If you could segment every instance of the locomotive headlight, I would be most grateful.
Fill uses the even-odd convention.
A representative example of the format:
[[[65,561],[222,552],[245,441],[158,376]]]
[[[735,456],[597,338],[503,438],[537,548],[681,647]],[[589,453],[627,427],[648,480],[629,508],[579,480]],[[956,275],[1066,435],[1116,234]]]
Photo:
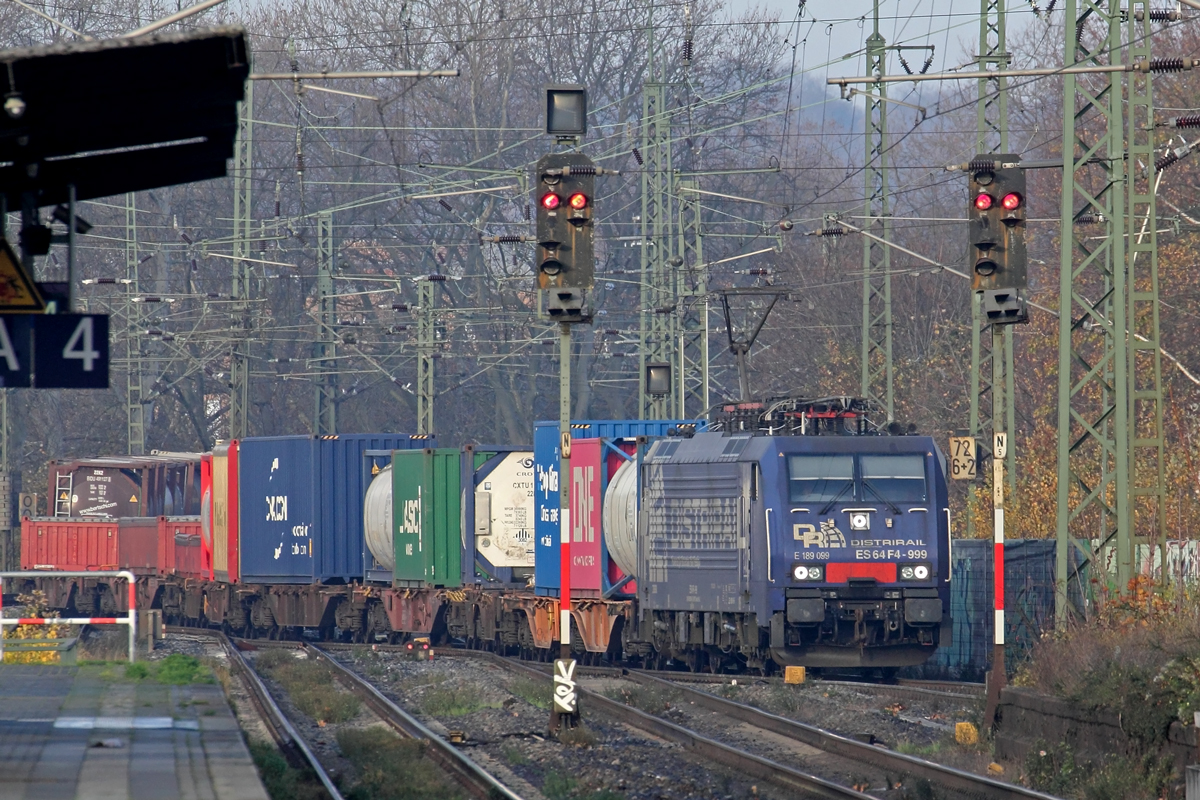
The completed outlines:
[[[905,581],[928,581],[933,573],[930,564],[919,563],[915,564],[900,564],[899,571],[900,580]]]
[[[869,530],[870,518],[867,513],[852,513],[849,519],[851,531],[862,531]]]
[[[808,570],[808,578],[811,580],[820,580],[822,576],[822,571],[820,567],[809,567]]]
[[[793,575],[796,580],[800,581],[807,580],[809,576],[809,568],[803,565],[797,565],[793,570]]]

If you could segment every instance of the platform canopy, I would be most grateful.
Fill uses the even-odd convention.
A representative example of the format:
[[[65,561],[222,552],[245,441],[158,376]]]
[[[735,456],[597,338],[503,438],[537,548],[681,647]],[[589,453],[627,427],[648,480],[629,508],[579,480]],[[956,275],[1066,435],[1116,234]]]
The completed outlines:
[[[237,129],[237,103],[242,100],[250,63],[244,29],[230,26],[195,32],[80,42],[0,51],[0,189],[10,210],[21,209],[23,195],[41,207],[67,201],[69,185],[74,185],[77,201],[225,176]]]

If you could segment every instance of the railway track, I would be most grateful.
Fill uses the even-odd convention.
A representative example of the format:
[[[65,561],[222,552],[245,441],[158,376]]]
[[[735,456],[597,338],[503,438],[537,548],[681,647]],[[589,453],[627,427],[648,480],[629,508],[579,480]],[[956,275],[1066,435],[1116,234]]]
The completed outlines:
[[[223,632],[189,628],[168,629],[177,633],[197,634],[217,639],[226,653],[231,667],[242,679],[249,693],[250,699],[282,752],[293,767],[311,771],[321,783],[331,800],[344,800],[342,795],[314,753],[278,705],[257,673],[230,639]]]
[[[348,669],[321,648],[308,643],[253,640],[244,642],[248,647],[301,649],[330,666],[341,683],[387,724],[404,737],[425,741],[427,745],[425,755],[464,788],[469,795],[480,800],[523,800],[493,776],[387,698],[367,681]],[[342,800],[342,796],[311,750],[280,709],[257,674],[239,650],[236,642],[220,631],[189,628],[168,628],[168,632],[206,636],[219,639],[229,656],[230,662],[250,687],[252,699],[285,754],[294,749],[302,755],[304,764],[313,770],[333,800]]]
[[[335,670],[339,680],[382,719],[402,735],[430,743],[426,755],[457,780],[472,796],[485,800],[521,800],[520,796],[514,793],[481,767],[378,691],[372,684],[343,665],[320,647],[307,643],[302,646],[311,655],[322,659]]]
[[[680,693],[697,706],[837,756],[893,774],[909,775],[960,797],[979,798],[983,800],[1059,800],[1051,795],[889,750],[767,712],[757,708],[719,697],[688,685],[691,681],[676,681],[638,670],[615,670],[621,677],[645,686],[667,688]],[[744,773],[827,797],[863,797],[868,795],[707,738],[676,724],[648,714],[605,696],[579,687],[588,705],[642,730],[677,742],[703,757],[715,760]],[[456,650],[442,655],[486,659],[512,670],[548,678],[548,668],[479,651]],[[611,668],[582,667],[584,675],[601,669],[612,677]]]

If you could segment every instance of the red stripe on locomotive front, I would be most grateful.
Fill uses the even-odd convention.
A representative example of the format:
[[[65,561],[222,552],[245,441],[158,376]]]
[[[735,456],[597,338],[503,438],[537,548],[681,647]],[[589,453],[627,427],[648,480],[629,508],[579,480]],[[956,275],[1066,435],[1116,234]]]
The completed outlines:
[[[840,563],[834,562],[826,566],[826,583],[845,583],[851,578],[873,578],[880,582],[891,583],[897,581],[897,564],[888,562],[866,562]]]

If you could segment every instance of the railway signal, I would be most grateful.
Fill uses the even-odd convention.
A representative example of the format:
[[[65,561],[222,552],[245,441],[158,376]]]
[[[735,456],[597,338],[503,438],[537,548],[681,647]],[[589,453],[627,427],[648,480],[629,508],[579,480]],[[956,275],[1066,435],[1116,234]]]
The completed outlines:
[[[1028,321],[1027,307],[1019,292],[1028,286],[1025,235],[1027,216],[1026,180],[1023,168],[999,165],[1015,163],[1018,157],[1010,155],[983,156],[979,155],[968,165],[969,187],[969,263],[971,270],[973,291],[983,293],[985,315],[993,324],[1008,324]]]
[[[593,220],[595,177],[600,171],[588,156],[578,153],[557,153],[544,156],[537,164],[537,178],[534,200],[537,208],[536,231],[537,250],[536,263],[539,288],[549,291],[547,310],[551,317],[564,322],[584,322],[583,293],[594,285],[594,224]]]

